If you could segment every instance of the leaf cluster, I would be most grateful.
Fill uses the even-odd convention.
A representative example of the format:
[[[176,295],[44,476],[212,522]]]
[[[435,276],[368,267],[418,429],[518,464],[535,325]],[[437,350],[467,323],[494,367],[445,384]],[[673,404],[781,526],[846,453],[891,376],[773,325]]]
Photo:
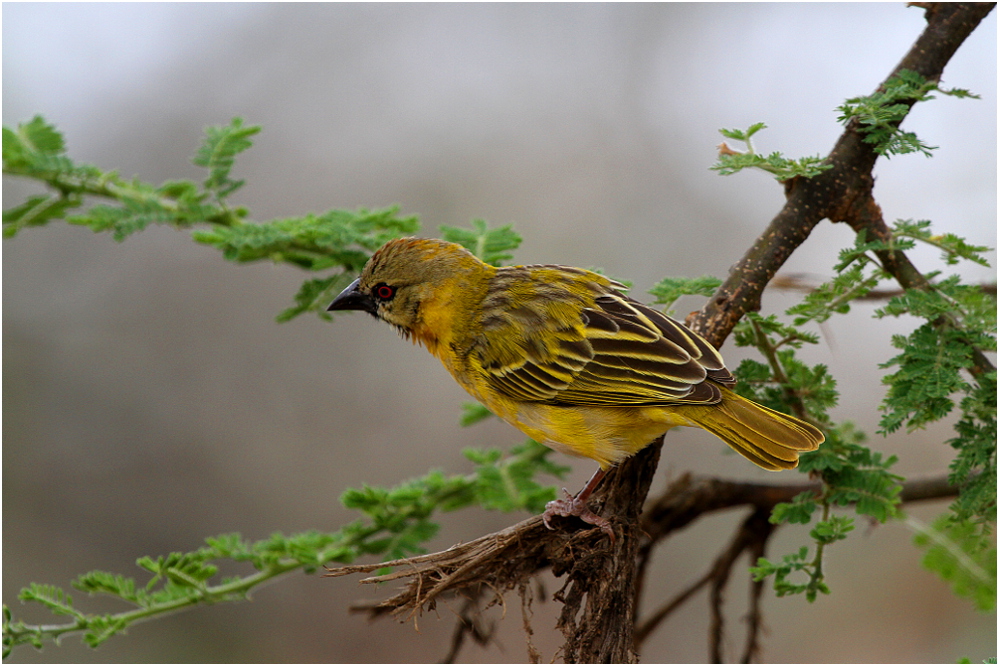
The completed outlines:
[[[782,182],[798,177],[811,178],[831,168],[832,164],[827,164],[821,156],[808,156],[797,159],[786,158],[778,151],[765,156],[756,152],[751,139],[753,135],[766,127],[765,123],[755,123],[745,130],[731,129],[719,129],[720,133],[727,138],[743,142],[747,149],[742,152],[734,150],[724,143],[720,145],[717,161],[710,169],[718,172],[722,175],[731,175],[747,168],[757,168],[772,174],[778,181]]]
[[[481,219],[475,219],[470,223],[471,229],[467,229],[443,225],[439,227],[444,240],[462,245],[487,264],[499,266],[513,258],[513,251],[517,249],[522,241],[522,237],[513,230],[513,226],[508,224],[501,227],[490,229],[485,221]]]
[[[964,89],[942,89],[936,83],[928,81],[915,71],[901,70],[898,74],[887,80],[880,89],[871,95],[848,99],[836,109],[841,113],[836,120],[846,125],[852,121],[857,122],[857,131],[863,135],[863,141],[873,145],[877,154],[887,156],[919,152],[929,157],[936,148],[927,144],[917,137],[915,133],[902,131],[899,126],[914,103],[934,99],[933,91],[959,98],[980,98]]]
[[[3,173],[22,176],[47,185],[50,193],[29,196],[24,202],[3,211],[4,237],[12,237],[25,228],[61,219],[100,232],[110,232],[118,242],[152,224],[167,224],[179,228],[204,227],[191,232],[195,241],[219,249],[227,260],[240,263],[265,260],[332,275],[306,280],[294,297],[295,305],[278,314],[278,321],[286,321],[308,311],[330,320],[324,306],[356,275],[374,250],[391,238],[417,232],[420,224],[415,216],[400,216],[398,206],[377,210],[338,210],[255,223],[245,208],[229,206],[227,198],[239,190],[244,181],[231,177],[237,156],[252,146],[251,138],[260,131],[260,126],[245,126],[241,118],[234,118],[229,125],[210,127],[192,162],[208,172],[201,184],[188,180],[171,180],[155,186],[135,178],[128,180],[92,165],[76,163],[66,156],[66,141],[54,126],[38,116],[14,129],[3,128]]]
[[[955,596],[971,599],[978,610],[987,612],[996,610],[997,594],[997,550],[973,523],[952,521],[948,516],[941,516],[930,526],[919,526],[913,543],[924,552],[921,565],[950,584]]]
[[[305,312],[313,312],[324,320],[333,319],[324,309],[335,295],[347,285],[365,264],[373,251],[390,239],[415,232],[420,227],[416,216],[400,217],[398,206],[372,211],[363,208],[354,211],[332,210],[323,213],[276,220],[261,224],[215,225],[211,230],[198,230],[193,233],[194,240],[221,250],[225,259],[236,262],[250,262],[264,260],[288,264],[310,271],[338,271],[326,277],[306,280],[294,297],[295,305],[278,314],[277,321],[287,321]]]
[[[209,175],[201,185],[185,180],[168,181],[156,186],[134,178],[125,180],[115,171],[105,171],[93,165],[76,163],[67,156],[65,140],[59,131],[40,116],[35,116],[31,121],[17,125],[17,130],[3,127],[3,170],[5,174],[27,177],[46,184],[52,192],[30,196],[24,203],[3,211],[4,238],[13,237],[23,228],[42,225],[60,219],[101,232],[108,231],[119,241],[151,224],[168,224],[183,228],[200,223],[233,224],[246,213],[241,209],[229,210],[223,198],[238,189],[243,182],[230,179],[230,175],[236,155],[250,146],[249,138],[261,130],[258,126],[245,127],[241,118],[234,118],[229,126],[211,127],[194,161],[209,171]],[[88,198],[96,198],[111,203],[101,203],[85,208]]]
[[[957,526],[976,525],[985,535],[996,520],[996,371],[973,373],[978,353],[996,349],[996,299],[977,287],[962,284],[958,275],[938,280],[938,273],[929,273],[927,289],[907,289],[874,313],[877,318],[910,315],[921,321],[910,334],[893,336],[892,342],[901,352],[880,366],[896,369],[882,379],[888,390],[882,404],[881,433],[888,434],[904,425],[911,431],[952,414],[958,405],[959,418],[950,444],[956,451],[948,480],[962,489],[949,520]],[[853,505],[856,512],[881,522],[897,517],[901,477],[889,471],[895,460],[863,446],[864,436],[849,424],[827,427],[827,440],[819,449],[800,456],[800,470],[823,481],[820,494],[804,494],[773,509],[773,522],[808,523],[820,508],[824,514],[811,533],[816,542],[816,557],[807,559],[808,548],[775,563],[762,559],[756,571],[761,577],[774,573],[778,594],[824,592],[819,558],[831,535],[846,534],[825,526],[831,508]],[[943,263],[951,265],[963,259],[983,264],[985,247],[972,245],[952,234],[934,235],[926,221],[896,221],[888,241],[872,241],[859,233],[853,246],[840,252],[833,277],[787,311],[797,325],[827,320],[832,314],[848,312],[852,300],[865,295],[890,275],[880,263],[879,253],[908,250],[920,241],[941,249]],[[745,360],[737,371],[739,392],[779,410],[807,414],[829,425],[823,403],[836,396],[833,384],[824,383],[821,368],[809,374],[795,365],[794,344],[813,341],[771,318],[751,314],[733,331],[738,345],[755,345],[770,363]],[[806,583],[790,584],[788,576],[795,571],[808,575]]]
[[[839,395],[836,389],[836,382],[824,364],[809,366],[797,358],[796,353],[805,344],[816,344],[820,341],[817,335],[780,322],[775,315],[764,316],[749,312],[733,331],[734,342],[739,347],[755,347],[764,355],[765,362],[748,359],[743,360],[735,372],[738,379],[736,391],[759,403],[780,411],[810,418],[821,425],[830,422],[826,411],[835,406]]]
[[[882,404],[881,432],[891,433],[904,426],[911,432],[954,413],[957,404],[959,417],[954,427],[956,436],[948,441],[957,453],[949,468],[949,481],[962,489],[951,509],[955,523],[974,522],[986,531],[996,520],[996,438],[996,370],[983,371],[977,368],[977,358],[983,351],[996,351],[996,299],[975,286],[963,284],[959,276],[953,275],[931,283],[930,289],[908,289],[875,312],[876,317],[914,316],[923,321],[909,335],[893,335],[891,342],[900,352],[881,366],[895,370],[882,378],[888,389]],[[898,221],[894,226],[894,238],[928,243],[942,250],[944,263],[953,264],[963,259],[982,264],[985,247],[970,245],[956,235],[932,235],[926,222]]]
[[[649,289],[649,293],[654,296],[654,303],[664,305],[664,312],[671,314],[674,303],[681,297],[687,295],[711,297],[722,283],[721,279],[714,276],[706,275],[695,278],[675,277],[665,277]]]
[[[502,511],[528,510],[535,513],[556,495],[553,487],[540,484],[536,478],[543,474],[561,477],[568,469],[548,461],[551,450],[529,439],[506,454],[496,450],[467,450],[464,455],[475,464],[472,474],[448,476],[437,470],[391,488],[365,486],[345,491],[341,499],[345,507],[359,511],[363,517],[331,533],[309,531],[289,536],[277,532],[265,540],[251,542],[234,533],[207,538],[205,546],[191,552],[139,558],[136,564],[151,575],[144,584],[124,575],[98,571],[86,573],[72,582],[73,588],[87,594],[109,596],[129,606],[127,611],[111,614],[90,614],[75,606],[72,597],[59,587],[34,583],[20,591],[19,600],[39,604],[55,614],[72,618],[64,625],[32,625],[15,618],[4,605],[3,637],[5,658],[16,645],[29,644],[41,649],[45,641],[57,641],[63,634],[83,632],[83,642],[94,647],[138,621],[199,604],[246,600],[251,590],[272,578],[300,569],[311,573],[328,562],[349,563],[368,554],[391,560],[423,552],[423,544],[435,536],[440,526],[432,520],[433,515],[478,505]],[[222,565],[232,569],[234,563],[248,563],[256,570],[250,575],[229,575],[216,582]]]

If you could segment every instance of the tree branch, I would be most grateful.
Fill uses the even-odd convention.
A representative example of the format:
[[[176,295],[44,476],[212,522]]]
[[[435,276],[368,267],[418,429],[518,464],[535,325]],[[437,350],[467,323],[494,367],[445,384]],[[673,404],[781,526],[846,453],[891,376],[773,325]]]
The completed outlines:
[[[433,610],[440,595],[479,595],[480,591],[494,593],[487,606],[499,603],[504,593],[518,587],[537,572],[550,567],[557,576],[566,575],[566,583],[556,597],[565,604],[559,625],[568,639],[563,651],[567,661],[582,661],[583,654],[623,655],[635,662],[634,648],[622,649],[621,640],[632,635],[610,621],[593,620],[592,615],[602,611],[614,619],[633,621],[638,593],[635,585],[619,587],[621,591],[632,590],[629,600],[622,600],[613,579],[633,570],[635,563],[647,560],[653,546],[707,513],[748,505],[753,510],[726,553],[739,544],[757,554],[764,547],[750,536],[766,533],[753,515],[768,516],[776,503],[787,502],[804,491],[820,491],[819,483],[779,485],[745,482],[685,474],[670,484],[664,493],[649,503],[639,523],[637,516],[625,524],[615,522],[624,534],[615,542],[629,541],[626,552],[633,554],[631,562],[616,558],[616,549],[597,548],[593,545],[604,537],[599,528],[568,532],[546,529],[538,515],[502,530],[440,552],[379,563],[327,568],[327,577],[371,572],[387,567],[397,568],[393,573],[362,579],[359,583],[374,584],[408,578],[405,588],[388,600],[355,604],[350,610],[376,617],[388,614],[400,620],[412,620],[422,609]],[[905,503],[954,497],[959,490],[943,476],[905,481],[899,498]],[[698,590],[719,576],[715,568],[642,625],[635,635],[637,644],[646,638],[651,630]],[[645,469],[648,481],[656,468],[648,453],[659,450],[650,446],[625,463]],[[615,509],[599,489],[595,494],[595,504],[605,502],[604,512]],[[616,603],[605,607],[600,604],[609,595],[615,595]]]
[[[855,201],[870,193],[874,182],[871,173],[878,156],[872,145],[864,142],[856,120],[851,120],[824,162],[833,167],[808,180],[800,177],[786,181],[786,203],[740,261],[733,267],[728,278],[702,310],[689,315],[687,324],[719,348],[744,313],[760,310],[762,291],[796,248],[803,243],[817,224],[826,217],[834,222],[845,221]],[[909,51],[880,86],[904,69],[915,71],[928,80],[939,81],[945,66],[960,45],[992,9],[995,3],[929,3],[926,13],[928,24]],[[909,276],[914,281],[919,279],[914,275]]]

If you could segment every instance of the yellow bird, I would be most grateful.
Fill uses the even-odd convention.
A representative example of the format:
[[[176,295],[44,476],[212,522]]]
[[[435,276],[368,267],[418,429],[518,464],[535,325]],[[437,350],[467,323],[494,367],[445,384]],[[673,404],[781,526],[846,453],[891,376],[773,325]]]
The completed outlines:
[[[813,425],[747,400],[731,391],[736,381],[713,346],[679,322],[621,293],[624,286],[602,275],[583,269],[552,265],[494,267],[483,262],[458,244],[432,239],[404,238],[390,241],[373,254],[360,275],[331,304],[327,310],[362,310],[394,326],[405,337],[421,344],[437,357],[462,387],[495,414],[535,440],[563,453],[594,459],[601,466],[579,495],[550,502],[543,516],[547,526],[552,515],[577,516],[614,536],[608,521],[590,511],[586,502],[608,469],[636,453],[674,426],[695,426],[711,432],[756,465],[771,471],[795,468],[799,452],[815,450],[825,438]]]

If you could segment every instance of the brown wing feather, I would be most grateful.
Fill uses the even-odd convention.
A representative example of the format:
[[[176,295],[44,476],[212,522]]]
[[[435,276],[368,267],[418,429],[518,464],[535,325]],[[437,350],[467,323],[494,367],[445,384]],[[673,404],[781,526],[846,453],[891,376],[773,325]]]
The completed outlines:
[[[719,354],[705,342],[681,325],[655,310],[613,290],[596,298],[594,307],[584,310],[584,334],[594,350],[594,357],[576,376],[567,388],[557,393],[554,402],[579,405],[614,405],[651,406],[684,403],[713,404],[721,399],[719,388],[707,380],[723,371],[729,376]]]
[[[504,289],[493,290],[484,309],[484,332],[476,347],[479,365],[493,388],[517,400],[569,405],[620,406],[651,406],[677,404],[713,404],[722,400],[718,383],[730,387],[735,381],[716,350],[680,323],[647,306],[625,296],[613,288],[592,281],[586,284],[587,290],[580,290],[582,270],[566,276],[566,284],[561,283],[556,272],[541,286],[530,280],[524,269],[542,268],[559,270],[563,267],[507,267],[502,277]],[[539,299],[524,299],[526,286],[541,291]],[[575,308],[557,308],[555,304],[575,304]]]

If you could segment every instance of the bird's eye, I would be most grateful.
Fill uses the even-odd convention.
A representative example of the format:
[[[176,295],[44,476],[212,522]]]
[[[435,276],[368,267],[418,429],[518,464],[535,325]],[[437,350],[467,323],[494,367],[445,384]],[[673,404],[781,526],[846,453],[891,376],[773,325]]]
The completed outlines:
[[[380,300],[386,301],[392,298],[395,294],[396,290],[394,287],[382,283],[375,285],[372,291],[372,295]]]

